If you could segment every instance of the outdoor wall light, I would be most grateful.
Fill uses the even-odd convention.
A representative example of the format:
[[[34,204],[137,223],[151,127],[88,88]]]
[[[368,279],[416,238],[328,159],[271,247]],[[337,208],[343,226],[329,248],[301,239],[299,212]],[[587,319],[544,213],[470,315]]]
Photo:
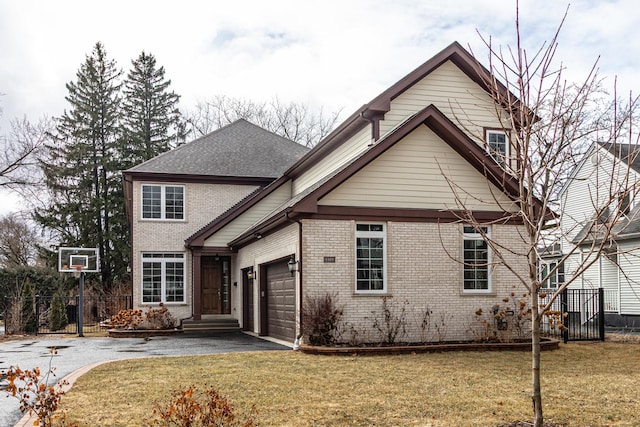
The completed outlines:
[[[298,271],[298,261],[295,260],[295,255],[292,255],[287,265],[288,267],[288,269],[292,276],[294,275],[294,273]]]
[[[254,279],[254,272],[252,271],[248,271],[247,273],[247,277],[249,280]]]

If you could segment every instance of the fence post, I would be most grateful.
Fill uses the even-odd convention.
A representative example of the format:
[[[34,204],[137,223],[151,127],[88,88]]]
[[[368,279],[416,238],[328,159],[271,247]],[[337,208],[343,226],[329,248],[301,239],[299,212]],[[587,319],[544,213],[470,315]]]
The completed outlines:
[[[560,296],[560,307],[562,323],[565,327],[562,334],[563,338],[563,342],[566,344],[569,339],[569,334],[570,320],[568,314],[565,318],[565,313],[569,314],[568,313],[568,290],[566,287],[562,292]]]
[[[598,290],[598,296],[599,312],[598,317],[599,333],[599,337],[601,341],[605,341],[605,313],[604,309],[605,305],[604,300],[604,288],[600,287]]]

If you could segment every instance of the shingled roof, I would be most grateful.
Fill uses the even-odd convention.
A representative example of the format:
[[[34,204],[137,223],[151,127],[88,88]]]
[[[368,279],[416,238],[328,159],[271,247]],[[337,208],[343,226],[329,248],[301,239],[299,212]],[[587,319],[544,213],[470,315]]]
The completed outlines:
[[[281,176],[287,169],[306,153],[309,149],[299,144],[268,131],[245,120],[241,119],[226,126],[172,150],[159,155],[126,171],[132,173],[152,173],[209,176],[250,177],[276,178]]]
[[[640,146],[635,144],[617,143],[608,143],[598,142],[598,144],[617,158],[622,160],[636,172],[640,172]]]

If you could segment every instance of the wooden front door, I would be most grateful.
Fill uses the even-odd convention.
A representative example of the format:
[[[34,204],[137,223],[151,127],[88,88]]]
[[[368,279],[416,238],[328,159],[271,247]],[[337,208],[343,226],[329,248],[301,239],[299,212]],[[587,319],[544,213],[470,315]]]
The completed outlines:
[[[202,314],[222,314],[222,271],[220,259],[216,259],[216,257],[202,257],[202,261],[201,265],[202,271],[201,277],[202,307]]]

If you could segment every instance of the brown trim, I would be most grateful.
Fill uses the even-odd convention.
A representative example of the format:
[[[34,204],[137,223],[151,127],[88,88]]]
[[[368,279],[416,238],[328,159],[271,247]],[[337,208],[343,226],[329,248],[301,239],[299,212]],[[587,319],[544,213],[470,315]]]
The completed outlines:
[[[290,179],[285,175],[264,188],[259,188],[218,217],[185,240],[185,247],[194,247],[203,246],[206,239],[227,225],[235,219],[242,213],[254,206]]]
[[[122,173],[126,178],[132,181],[159,182],[199,183],[217,184],[251,185],[264,186],[276,180],[276,178],[254,177],[230,176],[201,175],[191,174],[161,173],[126,171]]]
[[[193,252],[192,255],[192,283],[192,288],[193,296],[192,294],[193,305],[192,312],[193,320],[200,320],[201,318],[202,305],[201,296],[202,291],[201,282],[201,252]]]
[[[424,124],[432,130],[477,170],[491,182],[507,194],[513,197],[518,195],[519,189],[513,177],[507,174],[484,149],[473,141],[434,106],[430,105],[416,114],[388,137],[382,140],[350,165],[339,172],[317,189],[312,192],[293,208],[294,212],[316,213],[318,209],[318,201],[345,181],[355,173],[363,168],[420,126]]]
[[[259,268],[259,330],[258,335],[263,336],[268,335],[268,319],[267,306],[268,308],[267,299],[267,264],[261,264]]]
[[[457,67],[491,96],[493,84],[497,85],[500,96],[504,101],[511,100],[510,104],[502,107],[510,111],[523,109],[530,117],[531,114],[518,98],[514,95],[499,81],[477,60],[457,42],[453,43],[419,66],[368,103],[360,108],[290,168],[285,174],[293,178],[297,177],[330,153],[334,148],[365,127],[374,116],[383,117],[386,112],[390,111],[390,106],[392,101],[448,60],[452,61]]]
[[[487,222],[507,224],[522,224],[520,217],[507,212],[497,211],[477,211],[467,212],[459,210],[382,208],[329,206],[318,206],[318,212],[310,215],[303,215],[300,217],[311,219],[340,220],[373,221],[385,220],[399,222],[423,222],[427,223],[440,222],[444,223],[457,222],[467,222],[464,220],[471,216],[476,220],[480,222]]]
[[[242,329],[245,331],[253,331],[255,326],[256,325],[249,325],[250,316],[249,309],[249,296],[250,291],[253,292],[253,285],[255,282],[253,278],[249,278],[248,274],[253,272],[253,267],[249,267],[241,269],[242,279],[242,314],[243,318]]]

